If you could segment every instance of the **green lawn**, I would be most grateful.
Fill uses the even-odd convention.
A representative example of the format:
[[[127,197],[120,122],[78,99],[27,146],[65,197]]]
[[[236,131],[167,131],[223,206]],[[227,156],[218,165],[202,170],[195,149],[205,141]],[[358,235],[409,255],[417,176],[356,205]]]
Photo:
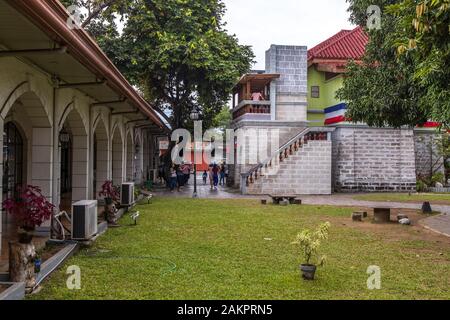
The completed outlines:
[[[351,208],[340,208],[309,206],[263,206],[252,200],[203,200],[158,198],[152,205],[139,207],[141,218],[138,226],[133,227],[128,216],[122,219],[120,228],[111,229],[97,241],[93,247],[84,249],[71,259],[44,284],[40,292],[28,298],[33,299],[373,299],[450,298],[450,251],[448,241],[444,238],[428,234],[416,227],[404,227],[396,224],[381,226],[367,222],[360,224],[350,222]],[[298,267],[300,261],[295,246],[291,245],[298,231],[305,227],[315,227],[323,221],[331,221],[330,239],[324,244],[323,253],[327,255],[327,264],[318,270],[316,282],[301,281]],[[71,265],[80,265],[82,273],[82,289],[71,291],[66,288],[66,268]],[[379,265],[382,271],[382,289],[373,291],[366,289],[368,265]]]
[[[406,193],[372,193],[374,194],[355,195],[353,198],[357,200],[378,201],[401,202],[422,203],[420,202],[428,201],[433,202],[437,204],[446,204],[450,205],[450,194],[422,193],[424,194],[412,194],[410,195]]]

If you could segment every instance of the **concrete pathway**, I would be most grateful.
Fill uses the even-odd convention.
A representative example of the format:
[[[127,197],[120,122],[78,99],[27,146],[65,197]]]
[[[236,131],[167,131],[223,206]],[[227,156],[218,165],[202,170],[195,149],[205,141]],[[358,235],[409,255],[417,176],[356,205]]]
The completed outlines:
[[[368,208],[383,207],[395,209],[412,209],[421,210],[422,203],[406,203],[385,201],[387,202],[357,200],[353,199],[354,194],[334,194],[327,196],[316,196],[308,195],[300,196],[304,204],[313,205],[347,206],[354,207],[364,207]],[[197,190],[198,198],[225,199],[260,199],[266,197],[264,196],[241,195],[239,190],[234,189],[223,186],[218,186],[217,190],[211,190],[209,182],[205,186],[202,180],[199,176]],[[431,203],[433,210],[443,214],[427,218],[419,221],[425,228],[450,237],[450,205],[434,205]],[[193,194],[193,180],[191,179],[190,183],[179,191],[172,192],[162,187],[156,188],[155,195],[183,198],[190,198]]]

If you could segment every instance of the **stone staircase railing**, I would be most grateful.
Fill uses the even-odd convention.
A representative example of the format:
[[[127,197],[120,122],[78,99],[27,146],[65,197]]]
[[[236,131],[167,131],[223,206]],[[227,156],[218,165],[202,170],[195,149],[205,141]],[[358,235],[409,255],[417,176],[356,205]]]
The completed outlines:
[[[279,164],[299,150],[310,141],[317,141],[330,140],[331,138],[329,130],[320,130],[320,128],[306,128],[300,132],[283,145],[264,161],[256,165],[246,172],[241,174],[241,182],[240,186],[242,194],[245,194],[248,186],[254,183],[274,166]]]

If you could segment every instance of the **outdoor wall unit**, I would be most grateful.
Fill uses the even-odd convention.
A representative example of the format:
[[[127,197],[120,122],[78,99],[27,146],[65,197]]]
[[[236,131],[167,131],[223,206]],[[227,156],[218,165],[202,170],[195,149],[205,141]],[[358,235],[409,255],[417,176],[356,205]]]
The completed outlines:
[[[132,206],[134,203],[134,183],[132,182],[125,182],[127,183],[122,183],[121,190],[121,205],[124,206]]]
[[[97,200],[83,200],[72,204],[72,225],[71,229],[72,239],[77,240],[88,240],[97,234],[98,219],[97,210]]]

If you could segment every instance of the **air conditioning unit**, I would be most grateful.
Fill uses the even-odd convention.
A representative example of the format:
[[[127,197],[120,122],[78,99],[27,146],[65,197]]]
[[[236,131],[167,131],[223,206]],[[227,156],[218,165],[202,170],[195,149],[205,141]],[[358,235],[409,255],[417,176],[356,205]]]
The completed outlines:
[[[88,240],[98,233],[98,229],[97,200],[84,200],[72,204],[72,222],[71,231],[72,239],[77,240]]]
[[[121,205],[124,206],[132,206],[134,203],[134,182],[129,182],[125,183],[122,183],[121,190]]]

